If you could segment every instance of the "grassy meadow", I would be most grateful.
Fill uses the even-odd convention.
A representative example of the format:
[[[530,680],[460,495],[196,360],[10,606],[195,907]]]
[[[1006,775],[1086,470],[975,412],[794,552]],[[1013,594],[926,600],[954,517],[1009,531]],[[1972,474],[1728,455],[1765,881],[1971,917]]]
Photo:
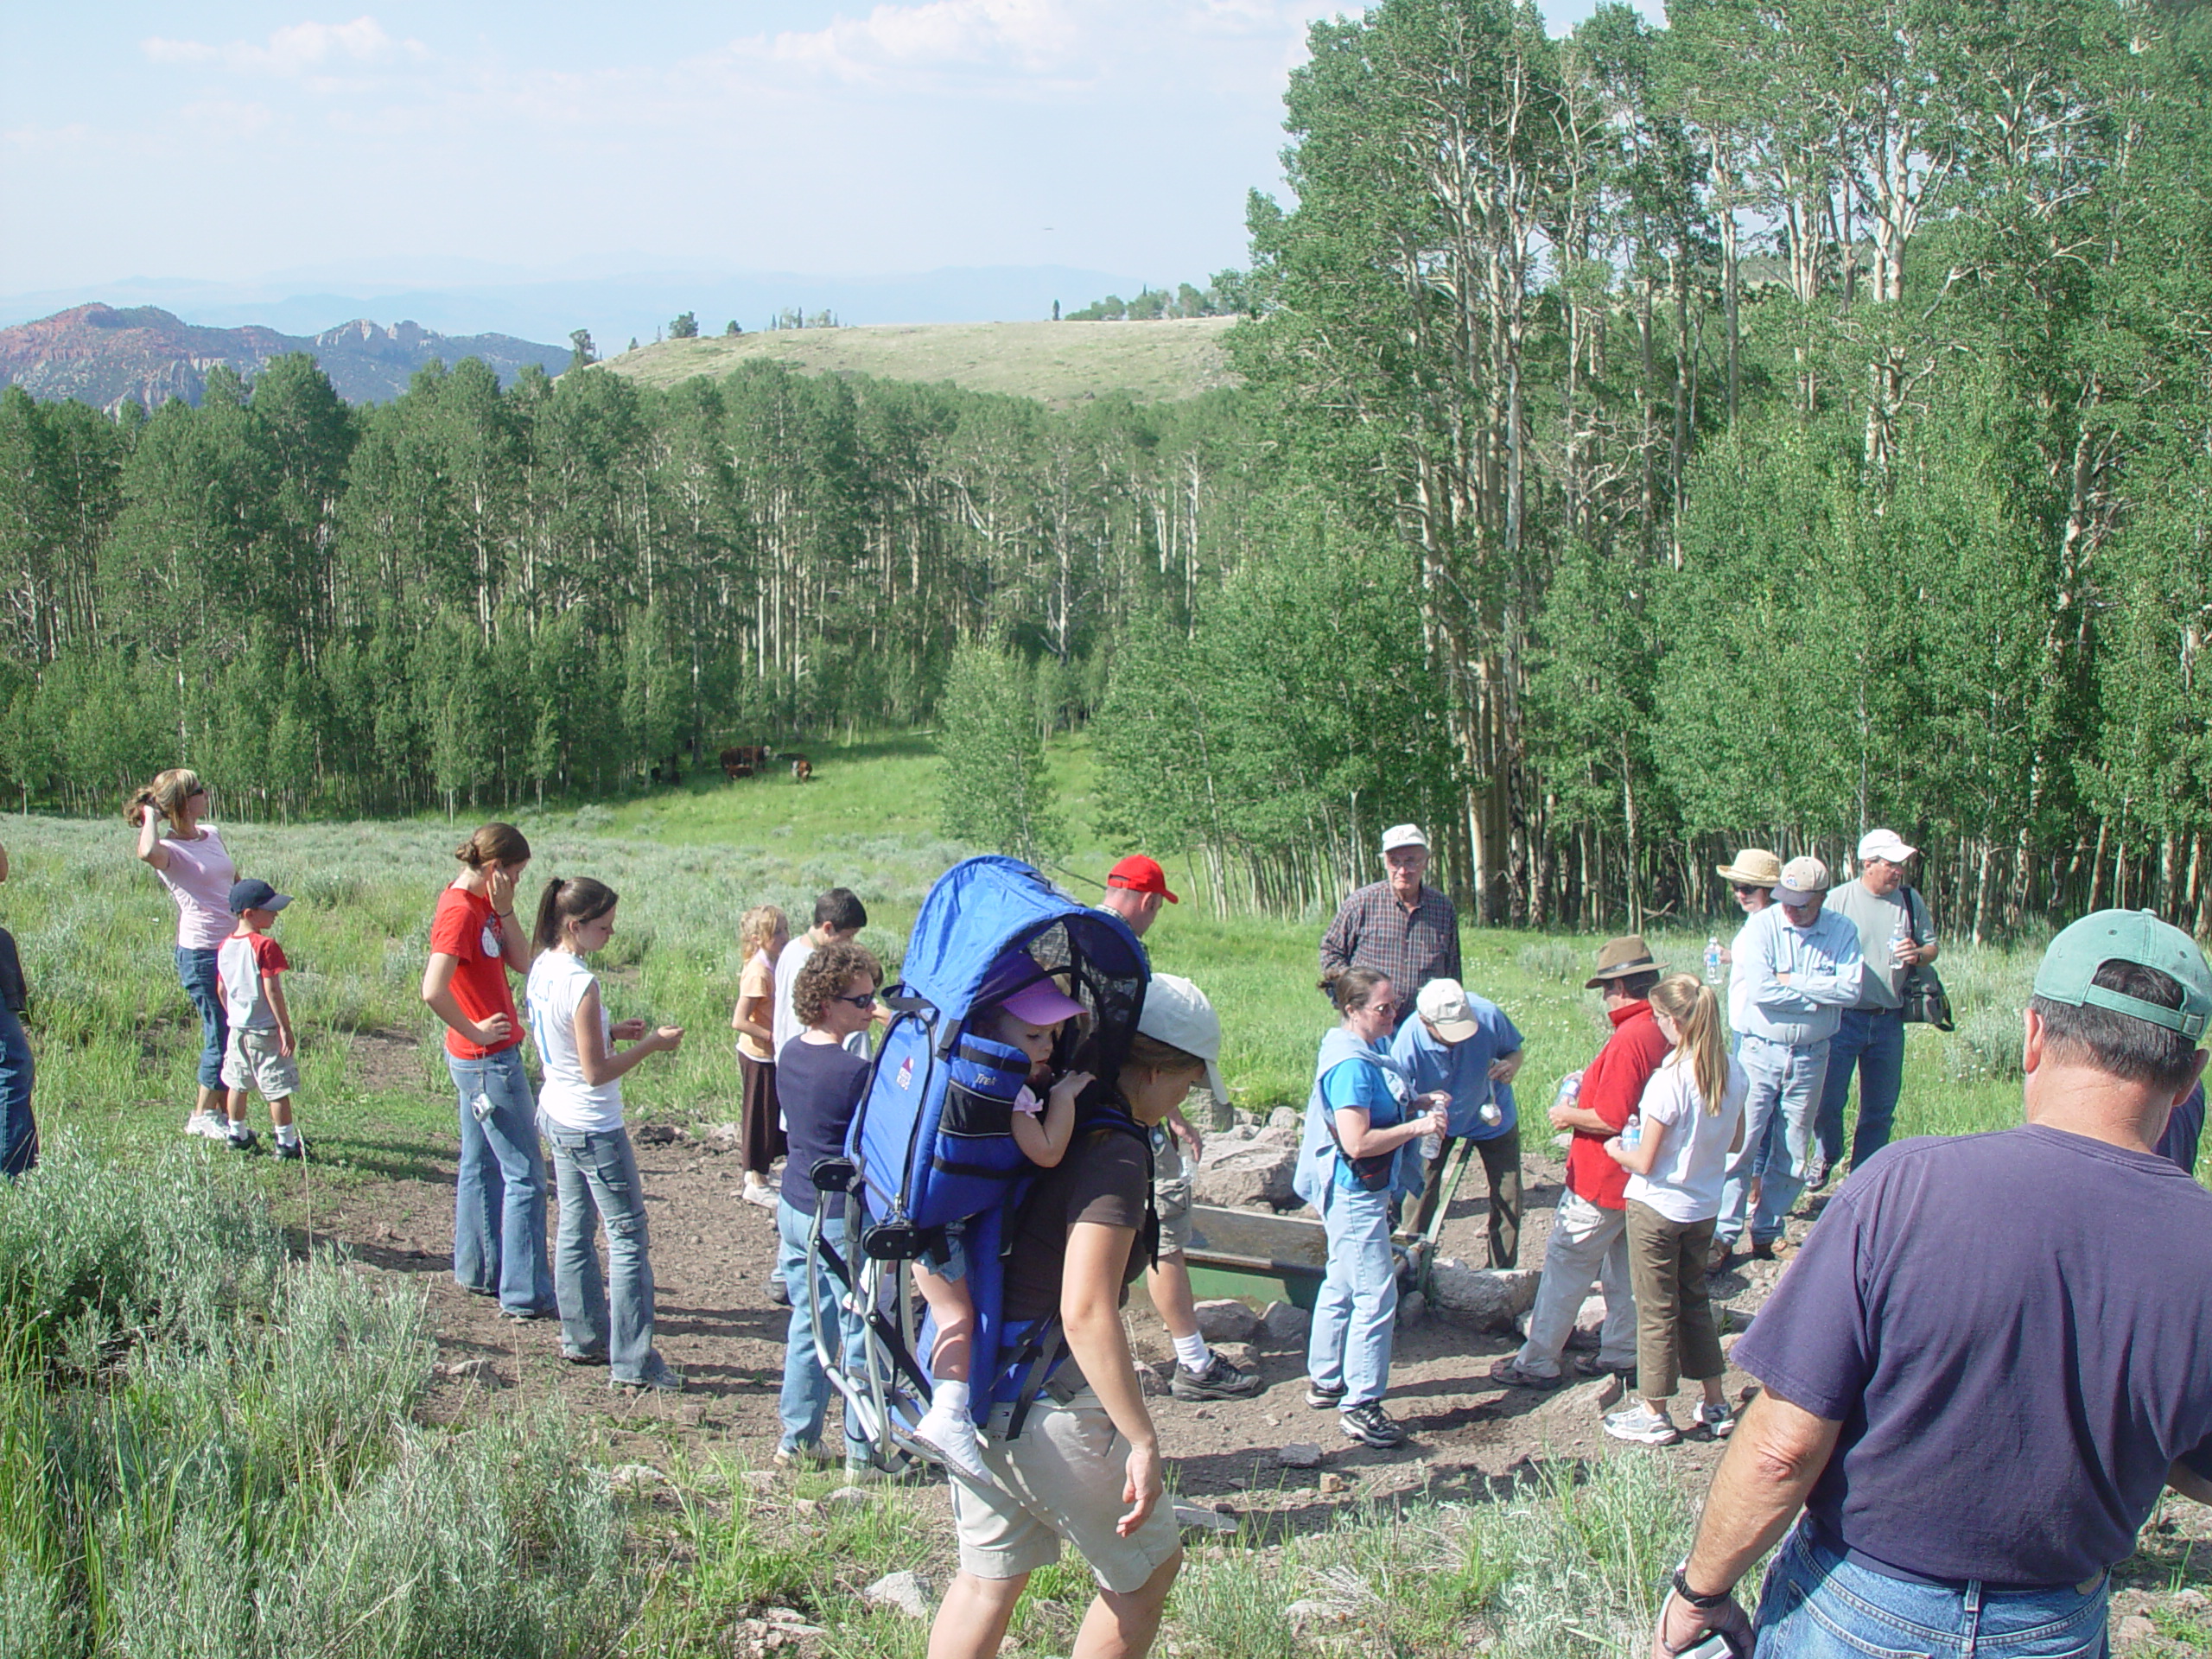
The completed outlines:
[[[0,1653],[53,1656],[714,1654],[743,1652],[734,1622],[780,1608],[819,1627],[819,1652],[918,1656],[925,1628],[851,1593],[881,1572],[947,1559],[948,1531],[925,1497],[889,1491],[871,1504],[817,1506],[835,1477],[765,1475],[674,1443],[650,1492],[610,1480],[597,1440],[556,1419],[429,1426],[420,1412],[434,1353],[419,1301],[372,1292],[327,1251],[292,1255],[277,1224],[313,1221],[308,1186],[426,1173],[454,1119],[434,1024],[416,996],[430,908],[474,819],[229,829],[238,866],[298,896],[281,922],[303,1071],[299,1117],[318,1155],[309,1166],[240,1164],[180,1137],[198,1033],[170,963],[174,911],[119,821],[0,820],[14,871],[0,898],[29,972],[46,1165],[0,1200]],[[1664,1459],[1625,1457],[1554,1466],[1513,1491],[1355,1508],[1310,1533],[1196,1543],[1171,1612],[1166,1652],[1256,1659],[1349,1643],[1367,1651],[1564,1656],[1629,1650],[1688,1525],[1697,1494],[1671,1482]],[[853,886],[872,912],[868,941],[892,962],[930,881],[963,850],[938,836],[927,743],[906,737],[814,749],[816,781],[698,779],[622,801],[514,813],[537,852],[524,899],[550,874],[595,874],[624,895],[604,967],[613,1011],[685,1026],[683,1052],[625,1083],[637,1116],[717,1122],[736,1115],[727,1020],[740,967],[735,922],[748,904],[775,901],[802,919],[821,887]],[[1319,916],[1277,921],[1210,916],[1193,883],[1150,937],[1157,965],[1197,979],[1223,1012],[1236,1103],[1257,1109],[1302,1100],[1327,1009],[1313,987]],[[1951,946],[1942,965],[1962,1012],[1959,1034],[1912,1033],[1900,1131],[1966,1131],[2017,1121],[2017,1017],[2035,951]],[[1592,1053],[1603,1025],[1584,979],[1594,939],[1471,930],[1467,978],[1508,1008],[1529,1039],[1528,1099]],[[1064,1653],[1087,1592],[1080,1568],[1039,1573],[1008,1651]],[[1096,774],[1081,740],[1057,747],[1053,769],[1076,832],[1065,880],[1102,874],[1114,855],[1089,829]],[[1663,957],[1694,966],[1706,928],[1655,936]],[[1287,1610],[1319,1599],[1338,1635],[1302,1635]]]
[[[729,374],[747,360],[776,360],[808,373],[857,373],[895,380],[951,383],[969,391],[1027,397],[1059,410],[1090,398],[1123,392],[1141,403],[1174,401],[1234,384],[1220,342],[1234,317],[1128,321],[874,325],[760,332],[657,342],[607,359],[609,370],[657,387]]]

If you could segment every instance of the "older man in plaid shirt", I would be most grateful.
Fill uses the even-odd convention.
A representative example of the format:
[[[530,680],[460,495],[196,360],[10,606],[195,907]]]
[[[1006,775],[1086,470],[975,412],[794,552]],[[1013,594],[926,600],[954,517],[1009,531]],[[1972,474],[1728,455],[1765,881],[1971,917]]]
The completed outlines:
[[[1426,836],[1410,823],[1387,829],[1381,842],[1388,879],[1357,889],[1345,899],[1324,937],[1319,948],[1320,974],[1325,985],[1353,966],[1375,969],[1387,975],[1398,999],[1395,1023],[1403,1024],[1421,987],[1434,979],[1460,979],[1460,950],[1455,908],[1445,894],[1423,884],[1430,855]]]

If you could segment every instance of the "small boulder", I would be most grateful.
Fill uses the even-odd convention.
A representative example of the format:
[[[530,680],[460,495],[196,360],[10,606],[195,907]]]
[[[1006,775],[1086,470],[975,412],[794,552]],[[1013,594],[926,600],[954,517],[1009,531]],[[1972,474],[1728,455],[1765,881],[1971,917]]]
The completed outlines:
[[[1341,1494],[1349,1491],[1350,1483],[1344,1476],[1332,1472],[1323,1472],[1319,1478],[1317,1489],[1323,1494]]]
[[[1200,1334],[1210,1343],[1249,1341],[1259,1329],[1259,1317],[1248,1305],[1239,1300],[1224,1298],[1199,1301],[1195,1305]]]
[[[1173,1506],[1173,1516],[1179,1527],[1217,1534],[1233,1534],[1238,1529],[1239,1522],[1234,1516],[1211,1509],[1179,1503]]]
[[[1610,1373],[1559,1393],[1529,1414],[1532,1419],[1578,1425],[1614,1407],[1624,1396],[1626,1389],[1619,1375]]]
[[[866,1488],[852,1485],[847,1485],[834,1490],[819,1501],[823,1510],[851,1510],[865,1508],[873,1502],[873,1496]]]
[[[1354,1611],[1346,1602],[1323,1599],[1304,1599],[1291,1604],[1284,1609],[1284,1621],[1294,1634],[1303,1635],[1318,1630],[1343,1625],[1352,1620]]]
[[[1317,1444],[1307,1442],[1290,1442],[1280,1448],[1276,1455],[1279,1465],[1286,1468],[1311,1469],[1319,1466],[1324,1458],[1323,1448]]]
[[[1268,1338],[1279,1342],[1303,1341],[1310,1332],[1311,1313],[1289,1303],[1276,1300],[1269,1304],[1261,1315],[1260,1327]]]
[[[1292,1184],[1299,1155],[1295,1146],[1268,1139],[1221,1144],[1219,1141],[1210,1144],[1192,1179],[1192,1197],[1197,1203],[1233,1207],[1285,1207],[1297,1201]]]
[[[927,1584],[912,1571],[901,1571],[885,1575],[865,1587],[861,1592],[864,1599],[874,1605],[887,1606],[917,1620],[929,1618],[931,1609]]]
[[[1481,1328],[1499,1331],[1513,1330],[1519,1317],[1529,1309],[1535,1299],[1540,1274],[1535,1269],[1474,1269],[1450,1257],[1435,1262],[1431,1272],[1430,1290],[1435,1306],[1467,1318]]]
[[[2155,1637],[2158,1632],[2154,1623],[2145,1616],[2137,1614],[2129,1616],[2120,1620],[2113,1633],[2120,1643],[2130,1643],[2147,1641]]]
[[[661,1146],[675,1144],[683,1137],[683,1131],[676,1126],[664,1123],[647,1123],[636,1126],[632,1131],[632,1139],[638,1144],[648,1146]]]
[[[1398,1324],[1403,1328],[1412,1328],[1424,1322],[1429,1311],[1428,1300],[1421,1292],[1414,1291],[1404,1296],[1400,1302],[1396,1316]]]
[[[666,1475],[647,1464],[628,1464],[611,1471],[608,1478],[610,1486],[618,1491],[635,1495],[640,1495],[671,1484]]]
[[[1295,1109],[1288,1106],[1279,1106],[1271,1111],[1267,1121],[1267,1127],[1271,1129],[1287,1129],[1295,1134],[1302,1129],[1302,1115]]]

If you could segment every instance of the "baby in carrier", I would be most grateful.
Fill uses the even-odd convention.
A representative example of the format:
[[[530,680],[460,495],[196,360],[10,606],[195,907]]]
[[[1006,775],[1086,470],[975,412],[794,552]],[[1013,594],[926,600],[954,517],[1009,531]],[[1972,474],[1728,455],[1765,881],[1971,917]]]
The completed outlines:
[[[1079,1070],[1052,1081],[1048,1063],[1058,1033],[1068,1020],[1084,1014],[1084,1007],[1049,980],[1042,980],[980,1009],[969,1027],[978,1034],[1018,1051],[1030,1060],[1030,1077],[1014,1099],[1011,1128],[1016,1147],[1031,1163],[1046,1169],[1058,1165],[1072,1137],[1077,1098],[1093,1077]],[[940,1453],[949,1463],[979,1480],[991,1478],[982,1463],[971,1407],[970,1376],[976,1308],[967,1284],[962,1222],[947,1225],[944,1260],[933,1267],[926,1259],[914,1262],[914,1277],[934,1320],[938,1334],[928,1361],[933,1385],[930,1407],[915,1426],[913,1436]]]

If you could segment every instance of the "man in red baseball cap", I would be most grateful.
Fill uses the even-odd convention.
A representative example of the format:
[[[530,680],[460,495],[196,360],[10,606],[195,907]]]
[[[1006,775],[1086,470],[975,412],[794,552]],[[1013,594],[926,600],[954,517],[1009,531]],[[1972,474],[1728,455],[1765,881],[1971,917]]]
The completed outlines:
[[[1154,1132],[1154,1208],[1160,1229],[1156,1263],[1147,1274],[1148,1290],[1176,1350],[1177,1361],[1170,1392],[1179,1400],[1207,1401],[1250,1396],[1261,1389],[1259,1373],[1244,1370],[1210,1348],[1198,1327],[1185,1251],[1190,1230],[1191,1173],[1203,1148],[1202,1136],[1178,1107]],[[1141,939],[1166,904],[1179,902],[1157,861],[1144,855],[1129,855],[1112,866],[1099,907],[1118,915]]]

